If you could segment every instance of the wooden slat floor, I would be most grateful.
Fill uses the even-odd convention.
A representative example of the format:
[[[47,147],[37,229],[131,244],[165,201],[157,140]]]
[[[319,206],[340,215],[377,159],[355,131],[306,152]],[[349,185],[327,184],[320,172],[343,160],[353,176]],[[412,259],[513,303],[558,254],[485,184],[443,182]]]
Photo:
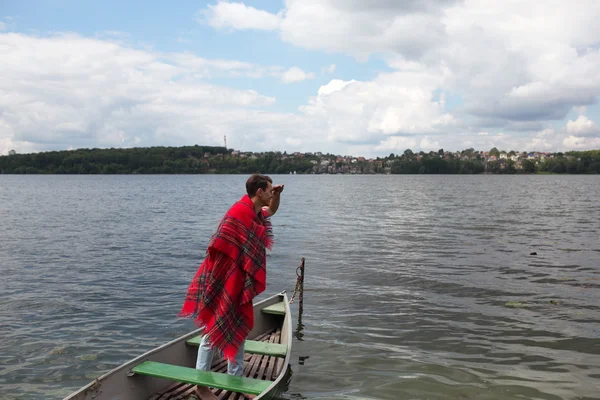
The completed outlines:
[[[275,380],[277,376],[277,357],[269,356],[245,354],[244,361],[244,376],[257,379],[271,380]],[[183,383],[174,383],[165,390],[150,397],[149,400],[191,400],[196,399],[194,392],[195,385]],[[226,400],[245,400],[244,395],[219,389],[211,389],[219,399]],[[280,343],[281,330],[279,329],[263,334],[253,340],[262,341],[272,343]],[[216,356],[211,370],[215,372],[227,373],[227,362]]]

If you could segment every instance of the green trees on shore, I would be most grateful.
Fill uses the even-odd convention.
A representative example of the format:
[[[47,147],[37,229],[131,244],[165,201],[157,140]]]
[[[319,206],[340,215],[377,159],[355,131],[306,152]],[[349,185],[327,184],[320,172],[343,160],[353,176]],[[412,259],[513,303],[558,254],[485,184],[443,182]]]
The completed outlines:
[[[568,173],[573,174],[600,173],[600,150],[574,151],[563,153],[517,153],[513,151],[507,153],[494,148],[488,152],[481,152],[470,149],[452,153],[443,151],[414,153],[409,148],[400,155],[391,154],[386,157],[367,160],[361,157],[340,156],[329,154],[266,152],[262,153],[240,152],[222,147],[196,146],[118,149],[81,149],[69,151],[58,151],[0,156],[0,174],[166,174],[251,173],[258,171],[271,174],[341,173],[356,174],[386,173],[397,174],[477,174],[482,173],[505,174],[528,173]]]
[[[55,151],[27,154],[22,154],[0,157],[0,173],[30,174],[37,173],[62,174],[88,174],[175,173],[208,173],[208,167],[204,162],[205,154],[209,156],[227,152],[224,147],[188,146],[184,147],[161,147],[118,149],[81,149],[70,151]]]
[[[241,157],[232,155],[232,151],[223,147],[197,146],[136,148],[124,149],[81,149],[69,151],[55,151],[27,154],[18,154],[7,156],[0,156],[0,174],[196,174],[219,173],[251,173],[258,171],[273,173],[287,173],[291,172],[304,173],[310,172],[313,165],[308,159],[293,159],[284,163],[276,157],[274,153],[264,153],[259,156],[250,155]]]

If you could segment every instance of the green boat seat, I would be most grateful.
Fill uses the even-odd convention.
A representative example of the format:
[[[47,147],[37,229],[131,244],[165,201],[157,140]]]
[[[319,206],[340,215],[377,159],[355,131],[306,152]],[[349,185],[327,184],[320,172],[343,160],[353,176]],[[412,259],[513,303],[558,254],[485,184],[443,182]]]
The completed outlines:
[[[287,353],[287,345],[283,344],[271,343],[259,341],[249,340],[245,341],[244,349],[246,353],[270,356],[280,357],[284,357]],[[187,345],[199,346],[202,336],[198,335],[186,341]]]
[[[273,382],[250,378],[230,375],[226,373],[209,372],[186,367],[149,361],[147,361],[138,365],[131,370],[135,374],[144,375],[172,380],[185,383],[216,388],[239,393],[258,395],[265,391]]]
[[[285,307],[283,302],[280,302],[275,304],[262,308],[263,313],[279,315],[285,315]]]

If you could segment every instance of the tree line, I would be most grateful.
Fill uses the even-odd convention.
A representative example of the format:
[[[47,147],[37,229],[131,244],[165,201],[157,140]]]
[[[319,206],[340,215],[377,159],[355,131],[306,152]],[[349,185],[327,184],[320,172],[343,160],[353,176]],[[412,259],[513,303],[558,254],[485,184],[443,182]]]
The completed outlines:
[[[576,151],[555,154],[542,160],[523,159],[518,163],[509,159],[492,161],[471,149],[462,152],[463,157],[457,157],[452,153],[434,152],[414,154],[409,149],[401,155],[391,155],[371,161],[341,161],[339,156],[329,154],[317,156],[313,154],[289,155],[285,152],[247,153],[238,154],[223,146],[196,146],[116,149],[83,149],[0,156],[0,173],[5,174],[207,174],[211,173],[236,174],[247,174],[257,172],[272,174],[286,174],[294,172],[299,174],[316,173],[380,173],[403,174],[477,174],[481,173],[504,174],[529,173],[566,173],[573,174],[600,173],[600,150]],[[322,160],[329,160],[329,164],[322,166]]]
[[[516,162],[511,159],[493,160],[486,159],[478,155],[466,160],[454,157],[442,158],[432,154],[426,154],[418,160],[411,157],[403,157],[393,162],[391,170],[392,174],[477,174],[482,173],[503,174],[540,173],[573,174],[593,174],[600,173],[600,150],[592,150],[588,151],[572,151],[565,153],[557,153],[550,157],[541,160],[531,159],[524,159]]]
[[[292,160],[284,163],[278,161],[273,152],[257,157],[239,158],[231,155],[232,151],[220,146],[196,146],[134,148],[122,149],[118,148],[102,149],[83,149],[64,151],[54,151],[26,154],[17,154],[6,156],[0,156],[0,174],[197,174],[220,173],[252,173],[258,171],[266,173],[287,173],[295,171],[299,173],[307,173],[314,165],[307,159]]]

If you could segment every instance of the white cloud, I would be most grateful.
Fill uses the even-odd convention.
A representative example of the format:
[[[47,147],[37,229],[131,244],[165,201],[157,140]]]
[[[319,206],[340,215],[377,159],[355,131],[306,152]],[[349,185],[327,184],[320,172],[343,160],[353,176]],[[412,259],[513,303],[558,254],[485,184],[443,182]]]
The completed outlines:
[[[361,57],[373,52],[401,50],[416,54],[440,41],[443,34],[443,26],[439,18],[441,7],[436,6],[435,1],[423,2],[398,2],[386,1],[375,3],[369,2],[368,6],[358,1],[287,0],[285,9],[276,14],[253,8],[240,3],[218,2],[214,5],[209,5],[204,11],[210,25],[217,28],[279,30],[283,39],[293,44],[312,49],[341,50]],[[439,1],[440,5],[448,4],[448,1]]]
[[[375,3],[347,2],[335,0],[324,1],[316,0],[288,0],[286,4],[285,17],[281,24],[281,35],[284,40],[304,48],[341,51],[364,59],[371,53],[387,52],[402,53],[414,55],[421,54],[422,50],[435,46],[443,40],[443,26],[439,18],[439,12],[432,8],[428,13],[421,9],[411,10],[411,5],[406,2],[383,2]]]
[[[386,1],[369,2],[349,0],[286,0],[284,9],[276,14],[262,11],[259,18],[255,16],[258,10],[235,3],[220,3],[207,9],[235,7],[236,12],[218,14],[220,23],[212,25],[238,29],[259,29],[255,23],[243,24],[235,21],[269,20],[274,22],[260,24],[260,28],[276,31],[284,41],[305,48],[348,54],[363,60],[373,56],[383,56],[391,67],[399,71],[420,73],[434,70],[445,77],[436,89],[460,94],[463,102],[460,112],[468,116],[509,124],[564,118],[572,108],[593,104],[600,91],[600,50],[597,45],[600,29],[595,17],[600,11],[600,5],[594,0],[582,0],[575,5],[559,0],[536,4],[523,0],[510,0],[503,2],[501,7],[490,7],[488,3],[476,0],[454,1]]]
[[[600,148],[600,138],[596,137],[597,138],[586,138],[573,136],[569,136],[564,139],[562,143],[564,147],[568,149],[579,150],[588,149],[592,148],[595,149]]]
[[[432,140],[428,137],[424,137],[421,141],[419,146],[421,150],[428,151],[437,150],[441,148],[440,142],[437,140]]]
[[[57,148],[93,146],[110,146],[155,145],[169,143],[193,143],[222,144],[222,134],[249,124],[244,119],[253,114],[261,115],[257,107],[264,108],[274,103],[275,99],[250,90],[238,90],[212,85],[197,78],[205,74],[202,67],[208,64],[222,69],[245,70],[252,68],[242,63],[219,60],[209,62],[183,54],[175,54],[166,62],[167,55],[133,49],[111,42],[71,35],[62,35],[49,38],[41,38],[9,33],[0,35],[0,75],[4,77],[0,82],[0,122],[3,147],[15,146],[19,152],[33,148]]]
[[[232,28],[238,30],[250,29],[261,30],[273,30],[278,29],[281,23],[281,16],[277,15],[248,6],[242,3],[220,1],[213,5],[209,5],[207,9],[201,14],[207,19],[208,24],[216,28]]]
[[[595,73],[598,53],[585,35],[559,27],[560,35],[544,30],[552,39],[547,41],[533,29],[519,41],[506,25],[492,23],[494,13],[468,1],[451,9],[428,2],[378,2],[369,9],[360,1],[325,0],[321,5],[289,0],[286,11],[276,15],[280,25],[256,18],[286,38],[284,30],[292,30],[299,44],[317,39],[309,22],[302,38],[298,27],[305,13],[314,12],[316,31],[332,30],[341,43],[325,38],[322,45],[325,50],[341,51],[363,57],[381,51],[392,71],[378,74],[370,80],[334,79],[325,84],[293,114],[268,111],[277,99],[251,90],[238,90],[207,83],[207,79],[222,77],[268,77],[287,83],[316,78],[315,74],[296,67],[266,66],[235,60],[202,58],[190,52],[168,53],[130,48],[126,34],[87,38],[72,34],[42,38],[16,34],[0,34],[0,95],[0,152],[14,148],[19,152],[68,147],[221,144],[225,133],[230,146],[247,150],[330,151],[334,153],[371,155],[389,151],[475,148],[479,149],[558,150],[598,147],[598,125],[584,114],[589,97],[599,95]],[[425,41],[420,50],[394,41],[397,25],[409,24],[414,13],[421,22],[432,18],[444,21],[441,31],[430,33],[440,40],[435,44]],[[573,107],[581,115],[560,129],[546,131],[549,116],[559,118]],[[221,22],[222,26],[255,29],[257,22]],[[320,26],[323,10],[335,12],[333,26]],[[513,24],[523,17],[518,11],[501,11]],[[458,91],[464,103],[449,109],[450,97]],[[362,14],[381,16],[378,27]],[[334,64],[321,70],[332,74],[336,69]],[[214,7],[224,11],[229,3],[218,3]],[[507,9],[518,8],[509,2]],[[350,34],[346,37],[335,30]],[[361,20],[365,25],[355,26]]]
[[[590,120],[585,115],[580,115],[575,121],[570,120],[561,128],[557,130],[549,128],[543,130],[530,137],[528,141],[523,144],[523,148],[544,151],[551,151],[593,149],[600,147],[600,130],[594,121]]]
[[[598,126],[594,121],[592,121],[585,116],[581,114],[575,121],[569,120],[566,126],[567,132],[575,136],[600,136],[600,130]]]
[[[315,77],[314,73],[308,73],[297,67],[293,67],[285,71],[281,76],[281,81],[284,83],[291,83],[300,82],[305,80],[312,79]]]
[[[379,145],[375,147],[377,151],[386,152],[384,153],[396,152],[401,153],[408,149],[428,152],[429,151],[436,151],[443,147],[440,143],[440,141],[427,136],[421,138],[411,137],[393,136],[382,141]]]
[[[569,120],[565,126],[562,143],[562,146],[568,149],[573,149],[578,150],[585,149],[600,148],[600,129],[596,123],[588,118],[584,115],[579,115],[575,121]]]
[[[7,28],[6,24],[2,21],[0,21],[0,31],[3,31],[7,29]]]
[[[10,137],[6,137],[0,136],[0,156],[7,155],[9,151],[14,150],[20,153],[26,153],[37,152],[43,149],[43,147],[34,143],[26,141],[15,141]],[[2,122],[0,119],[0,132],[4,131]]]
[[[534,149],[538,151],[550,151],[556,148],[556,139],[558,135],[553,128],[547,128],[538,133],[529,140],[522,149],[524,151],[528,151],[525,149]]]
[[[206,59],[189,52],[175,53],[161,55],[170,63],[193,71],[195,78],[211,78],[223,76],[234,77],[243,76],[253,78],[275,77],[285,83],[299,82],[304,80],[313,79],[316,75],[311,72],[306,72],[297,67],[292,67],[287,70],[280,66],[262,66],[236,60],[214,59]]]
[[[357,143],[376,140],[385,136],[400,134],[440,134],[448,127],[459,124],[455,117],[445,111],[443,96],[436,100],[433,92],[445,78],[434,70],[421,72],[398,72],[381,74],[372,81],[346,81],[335,79],[320,88],[317,95],[311,98],[307,105],[301,107],[300,111],[308,117],[321,119],[325,122],[329,141],[347,143]]]
[[[199,57],[192,53],[188,52],[182,52],[184,53],[166,54],[163,56],[169,63],[193,72],[197,78],[202,77],[211,77],[220,74],[232,74],[237,75],[246,74],[252,74],[258,72],[261,68],[250,63],[234,60],[215,59],[211,60]]]
[[[480,150],[488,150],[496,146],[499,150],[534,151],[548,151],[553,152],[575,150],[600,149],[600,132],[594,136],[578,136],[569,132],[569,124],[576,121],[568,121],[565,125],[557,129],[551,128],[546,128],[530,134],[526,134],[516,131],[503,131],[495,133],[484,131],[470,131],[462,132],[454,131],[451,135],[399,136],[392,136],[381,141],[379,145],[375,147],[378,152],[402,152],[406,149],[429,151],[443,148],[447,150],[460,150],[471,147]]]
[[[276,100],[252,90],[239,90],[207,83],[206,77],[242,75],[283,79],[286,69],[276,66],[262,66],[234,60],[208,60],[189,53],[162,53],[135,49],[108,39],[88,38],[73,34],[39,37],[9,33],[0,35],[0,77],[0,154],[13,149],[20,153],[44,150],[89,147],[119,147],[192,144],[221,145],[225,134],[231,147],[248,150],[311,149],[322,148],[322,124],[320,119],[314,120],[295,114],[267,111]],[[307,78],[313,74],[303,72]]]
[[[329,95],[329,94],[343,90],[347,86],[351,84],[358,82],[354,80],[349,81],[345,81],[338,79],[331,80],[327,85],[321,86],[318,90],[318,95],[321,96]]]
[[[285,143],[288,145],[294,146],[298,146],[302,144],[302,142],[300,139],[296,138],[293,138],[289,137],[285,139]]]
[[[379,145],[376,146],[376,150],[381,151],[389,152],[406,149],[413,149],[417,147],[418,140],[416,138],[412,137],[393,136],[381,141]]]

